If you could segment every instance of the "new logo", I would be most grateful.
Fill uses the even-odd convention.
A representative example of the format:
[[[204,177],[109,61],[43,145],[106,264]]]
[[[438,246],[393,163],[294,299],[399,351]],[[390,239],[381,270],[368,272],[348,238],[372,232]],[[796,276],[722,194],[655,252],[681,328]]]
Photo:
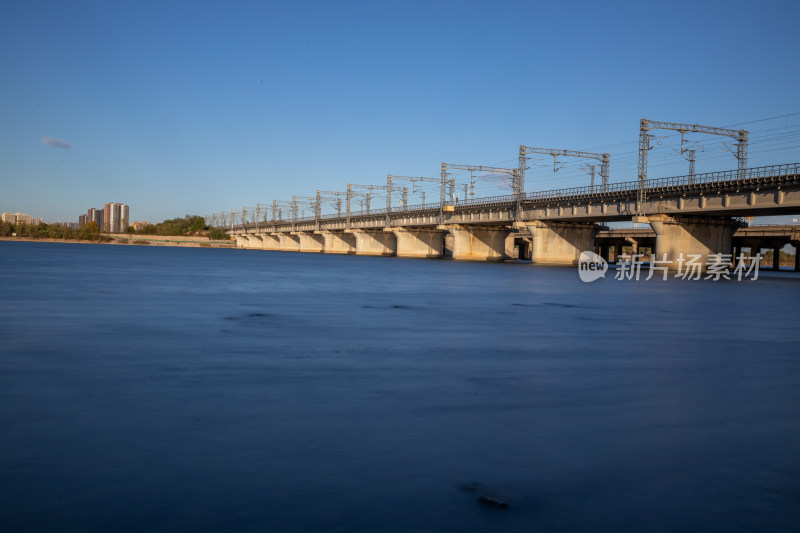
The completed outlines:
[[[608,268],[608,263],[602,256],[590,251],[583,251],[579,257],[578,263],[580,279],[584,282],[592,282],[600,278],[604,278]]]

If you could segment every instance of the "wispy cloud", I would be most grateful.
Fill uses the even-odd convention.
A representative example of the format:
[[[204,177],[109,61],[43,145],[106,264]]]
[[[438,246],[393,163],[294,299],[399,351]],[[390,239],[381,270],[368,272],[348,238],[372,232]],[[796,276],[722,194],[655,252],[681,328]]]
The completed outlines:
[[[47,137],[43,137],[41,140],[42,144],[49,146],[67,149],[71,149],[74,147],[70,143],[56,138]]]

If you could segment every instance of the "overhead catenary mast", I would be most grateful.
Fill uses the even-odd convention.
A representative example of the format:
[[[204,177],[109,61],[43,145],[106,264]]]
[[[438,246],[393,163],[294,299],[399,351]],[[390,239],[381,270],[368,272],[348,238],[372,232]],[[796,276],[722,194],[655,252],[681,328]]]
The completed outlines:
[[[392,181],[410,181],[412,184],[412,192],[416,192],[416,184],[419,182],[426,182],[440,184],[442,179],[438,178],[426,177],[402,176],[394,175],[390,174]],[[408,191],[406,187],[404,187],[404,194],[403,201],[404,209],[406,209],[408,204]],[[422,204],[425,205],[425,191],[419,190],[422,197]]]
[[[603,190],[607,190],[609,178],[610,154],[606,153],[597,153],[560,149],[543,148],[520,145],[519,152],[519,162],[521,187],[524,187],[524,175],[527,168],[527,156],[532,153],[552,155],[554,164],[554,173],[557,169],[556,166],[558,157],[568,157],[587,158],[596,160],[600,162],[600,174],[602,182]]]
[[[711,126],[655,121],[644,118],[640,120],[639,152],[638,171],[639,185],[636,212],[640,216],[644,214],[644,205],[646,201],[645,183],[647,179],[648,152],[652,149],[651,140],[653,136],[649,131],[656,129],[677,131],[681,133],[682,142],[681,147],[682,154],[684,150],[683,142],[685,134],[690,132],[730,137],[737,141],[736,152],[732,154],[738,160],[737,171],[737,179],[743,179],[747,166],[748,130],[736,130]],[[694,172],[694,163],[695,155],[694,151],[689,151],[690,175],[693,180]]]
[[[519,219],[521,215],[521,204],[523,192],[521,186],[520,173],[519,169],[514,169],[477,165],[469,165],[442,163],[441,190],[441,201],[443,206],[445,199],[445,187],[449,185],[449,197],[454,200],[455,192],[455,180],[451,178],[448,179],[449,174],[448,169],[453,170],[466,170],[470,172],[470,177],[472,183],[474,180],[473,172],[481,172],[501,174],[509,176],[511,180],[511,188],[517,200],[515,214],[515,219]],[[440,218],[443,218],[443,208],[440,208]]]

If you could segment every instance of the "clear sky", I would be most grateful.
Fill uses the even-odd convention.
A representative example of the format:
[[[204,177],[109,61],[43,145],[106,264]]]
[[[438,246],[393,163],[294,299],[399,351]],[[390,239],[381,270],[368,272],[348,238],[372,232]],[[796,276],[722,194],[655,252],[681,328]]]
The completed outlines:
[[[724,2],[351,2],[59,1],[13,0],[4,3],[0,24],[0,211],[21,211],[50,220],[74,220],[88,208],[115,201],[130,204],[131,220],[157,221],[189,213],[202,215],[315,193],[317,189],[344,190],[347,182],[385,184],[386,173],[438,177],[441,162],[514,166],[519,145],[611,152],[611,182],[635,179],[639,118],[751,129],[750,166],[800,161],[800,113],[797,29],[800,1]],[[555,174],[551,156],[543,156],[528,175],[527,191],[589,184],[580,161],[563,161]],[[650,176],[686,175],[689,164],[675,152],[675,136],[666,135],[651,153]],[[697,172],[735,168],[736,162],[717,137],[698,136]],[[477,195],[509,193],[490,176],[478,183]]]

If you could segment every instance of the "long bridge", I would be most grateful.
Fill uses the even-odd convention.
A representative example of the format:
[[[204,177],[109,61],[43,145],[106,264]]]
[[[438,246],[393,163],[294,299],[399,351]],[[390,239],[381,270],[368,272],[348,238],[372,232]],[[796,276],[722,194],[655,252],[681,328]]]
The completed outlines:
[[[530,247],[531,262],[541,264],[576,264],[581,251],[595,250],[595,240],[604,222],[625,221],[648,224],[652,232],[656,257],[674,260],[682,253],[700,255],[704,265],[709,254],[732,253],[733,235],[744,225],[739,218],[800,213],[800,162],[666,178],[659,178],[447,202],[444,193],[438,202],[392,209],[388,201],[386,209],[370,210],[324,215],[317,208],[314,217],[245,221],[228,229],[239,247],[265,250],[433,258],[449,255],[454,259],[489,261],[510,259],[516,244]]]

